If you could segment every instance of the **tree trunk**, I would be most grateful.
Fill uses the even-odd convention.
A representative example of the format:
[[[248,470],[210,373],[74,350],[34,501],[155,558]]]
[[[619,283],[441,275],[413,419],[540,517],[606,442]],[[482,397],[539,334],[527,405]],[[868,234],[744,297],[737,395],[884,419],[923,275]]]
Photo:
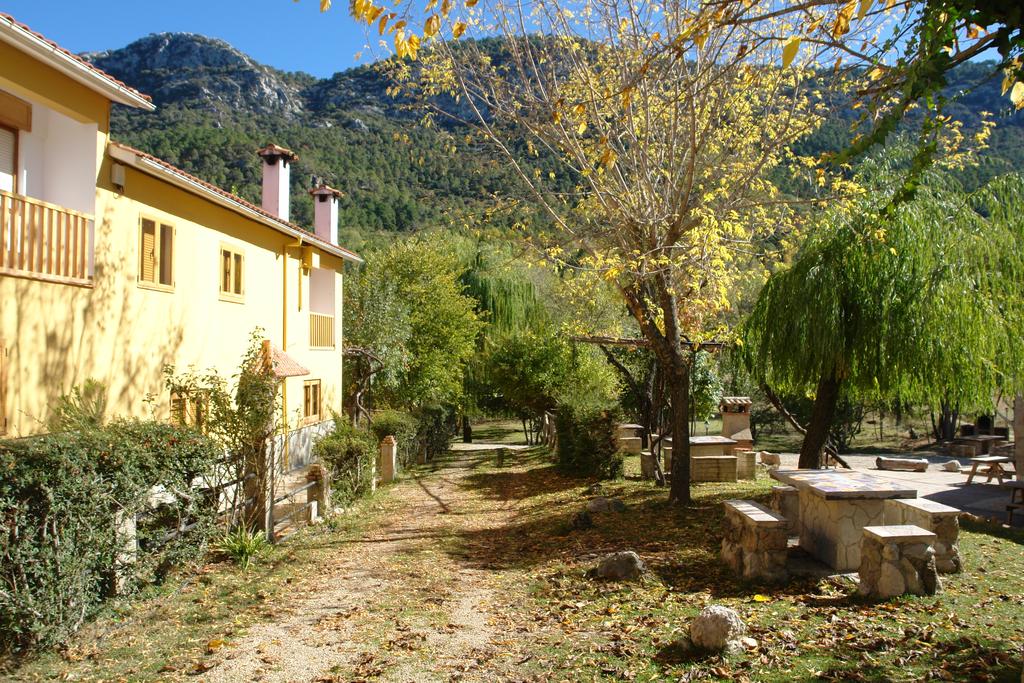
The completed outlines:
[[[671,421],[673,440],[670,495],[670,503],[690,504],[691,500],[690,489],[690,446],[689,442],[690,432],[690,369],[681,352],[678,357],[672,360],[672,366],[665,373],[667,391],[670,395],[672,404]]]
[[[472,428],[469,417],[463,414],[462,421],[462,438],[464,443],[472,443]]]
[[[822,451],[826,443],[840,395],[841,383],[833,373],[827,376],[823,376],[819,381],[811,417],[799,457],[799,467],[803,469],[819,469],[822,465]]]
[[[959,405],[952,405],[948,400],[943,400],[940,404],[940,412],[938,424],[935,423],[934,414],[932,419],[935,438],[937,442],[951,441],[956,438],[957,427],[959,420]]]

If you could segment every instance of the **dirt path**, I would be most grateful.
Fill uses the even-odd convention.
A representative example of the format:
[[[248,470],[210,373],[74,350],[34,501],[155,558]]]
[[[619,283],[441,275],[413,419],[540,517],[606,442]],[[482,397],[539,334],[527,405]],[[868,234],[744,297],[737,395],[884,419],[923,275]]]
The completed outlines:
[[[454,451],[435,471],[403,480],[390,491],[391,500],[399,501],[389,519],[329,558],[321,572],[291,591],[288,605],[272,623],[260,624],[221,650],[213,668],[200,678],[211,683],[235,681],[348,681],[371,677],[391,681],[485,680],[478,668],[495,657],[497,636],[493,603],[502,574],[478,567],[486,561],[473,546],[464,546],[460,539],[489,530],[498,530],[513,517],[518,500],[506,494],[484,493],[472,483],[475,469],[495,456],[477,445],[471,450]]]

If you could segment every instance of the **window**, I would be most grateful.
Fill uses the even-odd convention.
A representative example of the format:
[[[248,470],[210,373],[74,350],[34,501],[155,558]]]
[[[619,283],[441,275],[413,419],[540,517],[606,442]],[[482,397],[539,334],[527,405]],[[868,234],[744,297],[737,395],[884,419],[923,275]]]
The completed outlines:
[[[173,287],[173,253],[174,229],[172,225],[163,224],[147,218],[141,218],[140,256],[140,271],[139,276],[140,282],[168,288]]]
[[[206,396],[200,394],[194,395],[180,394],[172,391],[170,400],[171,416],[171,423],[180,426],[191,426],[203,432],[207,411],[207,401]]]
[[[244,255],[236,249],[222,245],[220,252],[220,292],[223,298],[238,300],[244,295]]]
[[[17,156],[17,149],[18,135],[16,131],[0,126],[0,191],[16,192]]]
[[[321,380],[313,380],[304,382],[304,418],[309,422],[315,422],[322,420],[321,387]]]

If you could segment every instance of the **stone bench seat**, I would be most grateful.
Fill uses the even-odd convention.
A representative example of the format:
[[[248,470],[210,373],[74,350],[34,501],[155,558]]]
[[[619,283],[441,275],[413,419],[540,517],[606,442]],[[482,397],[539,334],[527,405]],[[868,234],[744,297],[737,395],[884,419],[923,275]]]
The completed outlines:
[[[788,485],[776,485],[772,487],[771,502],[771,509],[783,517],[787,522],[787,535],[792,536],[798,535],[800,514],[799,491],[795,487]]]
[[[862,595],[878,599],[885,599],[905,594],[932,595],[940,591],[941,586],[936,569],[934,546],[937,534],[915,525],[864,526],[859,569],[860,582],[859,591]]]
[[[914,498],[885,500],[884,521],[886,525],[914,525],[936,534],[936,540],[934,545],[936,568],[941,573],[959,573],[962,569],[958,548],[959,519],[960,510],[925,498]]]
[[[787,519],[753,501],[743,500],[729,500],[724,503],[725,515],[725,534],[722,542],[721,559],[739,576],[746,580],[781,581],[786,579],[787,540]]]

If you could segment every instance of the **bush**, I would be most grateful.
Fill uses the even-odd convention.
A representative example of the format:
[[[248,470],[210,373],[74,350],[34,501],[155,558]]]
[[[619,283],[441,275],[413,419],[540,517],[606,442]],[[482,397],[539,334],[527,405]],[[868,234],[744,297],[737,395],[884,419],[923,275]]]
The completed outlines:
[[[371,432],[353,427],[342,417],[335,417],[335,430],[321,438],[313,445],[313,455],[330,470],[332,481],[332,490],[339,502],[348,503],[371,492],[378,450],[378,442]]]
[[[620,418],[617,411],[608,409],[602,410],[561,406],[556,413],[557,447],[558,467],[570,474],[608,479],[622,477],[624,470],[623,454],[618,450],[617,429]]]
[[[0,541],[0,649],[10,652],[59,644],[78,628],[112,591],[116,575],[129,586],[162,579],[173,565],[201,555],[214,525],[216,513],[208,498],[196,490],[207,481],[222,451],[210,439],[189,429],[150,421],[116,420],[109,424],[25,439],[0,441],[0,517],[5,521]],[[129,566],[118,566],[118,556],[123,550],[123,538],[118,538],[117,516],[127,520],[138,517],[136,562]],[[195,524],[189,531],[168,539],[168,531]],[[154,510],[149,504],[153,491],[159,491],[160,506]]]
[[[418,446],[416,441],[417,429],[417,421],[411,414],[396,410],[382,410],[374,413],[370,429],[373,433],[378,443],[386,436],[391,435],[395,437],[398,445],[398,453],[400,467],[407,467],[415,461],[415,455]]]
[[[454,410],[441,406],[429,406],[418,409],[417,415],[416,448],[425,452],[426,458],[430,460],[447,452],[451,438],[456,434],[458,425]]]

